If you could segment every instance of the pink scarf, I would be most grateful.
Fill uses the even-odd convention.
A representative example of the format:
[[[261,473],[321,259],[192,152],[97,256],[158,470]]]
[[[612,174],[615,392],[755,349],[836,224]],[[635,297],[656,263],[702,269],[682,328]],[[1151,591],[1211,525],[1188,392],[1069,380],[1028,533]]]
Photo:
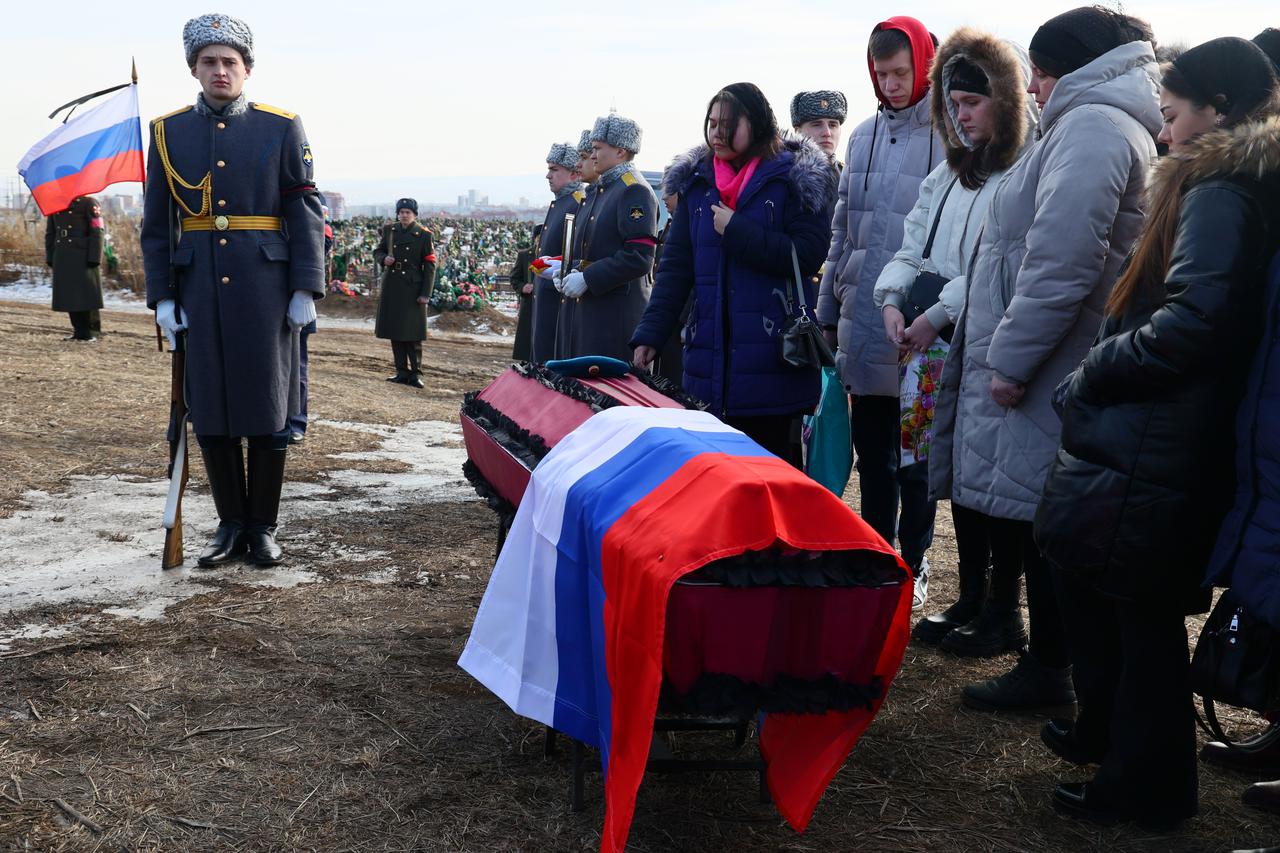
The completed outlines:
[[[722,204],[732,210],[736,210],[737,201],[742,191],[749,183],[757,167],[761,161],[761,157],[755,157],[735,174],[732,167],[728,161],[717,158],[713,158],[715,180]]]

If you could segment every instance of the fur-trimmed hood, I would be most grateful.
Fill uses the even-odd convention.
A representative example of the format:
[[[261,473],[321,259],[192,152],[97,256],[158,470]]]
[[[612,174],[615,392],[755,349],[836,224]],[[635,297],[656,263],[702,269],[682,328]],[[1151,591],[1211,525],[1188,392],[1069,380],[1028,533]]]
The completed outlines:
[[[780,150],[775,160],[790,154],[791,163],[788,173],[788,179],[795,190],[805,211],[811,213],[832,209],[836,198],[839,175],[833,158],[806,137],[788,132],[782,136]],[[711,149],[704,143],[693,148],[675,158],[665,171],[661,186],[662,196],[685,193],[696,176],[700,175],[714,185]]]
[[[1013,165],[1032,135],[1039,117],[1034,98],[1026,92],[1030,76],[1030,61],[1023,47],[971,27],[960,27],[940,46],[930,71],[931,111],[935,129],[942,131],[949,164],[955,169],[973,144],[957,121],[956,108],[947,91],[955,64],[962,58],[980,67],[988,78],[994,110],[994,135],[987,145],[986,167],[991,172],[1003,171]]]
[[[1196,184],[1219,178],[1235,178],[1275,185],[1280,190],[1280,94],[1253,112],[1249,119],[1231,128],[1204,133],[1189,146],[1188,150],[1162,158],[1154,167],[1151,182],[1151,197],[1159,198],[1172,180],[1184,191]]]

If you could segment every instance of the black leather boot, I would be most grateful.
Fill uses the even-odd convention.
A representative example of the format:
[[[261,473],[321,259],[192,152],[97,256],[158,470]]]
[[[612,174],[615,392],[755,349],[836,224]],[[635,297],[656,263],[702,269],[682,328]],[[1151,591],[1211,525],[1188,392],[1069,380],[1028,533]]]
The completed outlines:
[[[994,606],[989,600],[985,608],[971,621],[950,631],[941,641],[940,646],[943,650],[961,657],[990,657],[1021,649],[1027,644],[1027,634],[1020,609],[1016,607],[1009,609]]]
[[[968,623],[979,615],[987,593],[987,566],[979,570],[962,562],[958,566],[959,595],[958,600],[942,612],[927,616],[918,622],[913,631],[913,638],[925,644],[937,645],[953,630]]]
[[[1200,758],[1208,763],[1238,771],[1274,777],[1280,776],[1280,723],[1276,723],[1262,733],[1231,746],[1221,742],[1211,741],[1205,744],[1200,753]]]
[[[386,381],[403,384],[409,378],[408,359],[407,352],[405,343],[398,341],[392,341],[393,359],[396,373],[394,375],[386,378]]]
[[[227,563],[243,554],[246,549],[244,534],[246,511],[246,488],[243,450],[238,443],[228,443],[211,449],[200,448],[211,492],[220,521],[218,528],[208,545],[198,558],[199,566],[212,567]]]
[[[993,562],[990,573],[988,595],[981,612],[971,621],[949,632],[941,642],[941,649],[959,656],[988,657],[1022,649],[1027,643],[1027,635],[1020,608],[1021,567]]]
[[[409,370],[409,375],[404,384],[421,389],[425,386],[422,377],[421,365],[422,353],[422,346],[421,342],[410,342],[406,344],[408,352]]]
[[[250,447],[248,453],[248,490],[247,523],[245,533],[248,544],[250,561],[257,566],[274,566],[281,562],[284,554],[275,540],[279,504],[285,466],[286,450],[260,449]]]
[[[988,681],[964,687],[962,691],[962,704],[979,710],[1050,715],[1074,718],[1076,698],[1071,676],[1071,667],[1051,667],[1041,663],[1029,653],[1024,653],[1011,671]]]

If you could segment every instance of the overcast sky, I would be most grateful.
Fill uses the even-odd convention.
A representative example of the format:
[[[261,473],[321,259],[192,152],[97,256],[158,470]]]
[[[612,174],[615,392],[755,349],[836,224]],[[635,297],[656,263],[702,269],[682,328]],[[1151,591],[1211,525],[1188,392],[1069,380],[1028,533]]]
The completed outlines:
[[[1038,24],[1069,7],[1065,2],[940,2],[932,0],[878,8],[871,2],[742,1],[737,3],[655,0],[644,2],[456,2],[226,2],[132,0],[127,4],[70,1],[6,3],[0,103],[0,163],[10,176],[26,149],[54,126],[46,117],[55,105],[128,78],[130,56],[137,57],[143,121],[192,101],[197,88],[184,63],[180,33],[187,18],[215,9],[244,18],[254,30],[257,66],[246,88],[250,98],[301,113],[313,148],[319,184],[343,190],[357,203],[404,178],[458,177],[460,187],[475,176],[522,176],[524,180],[489,181],[496,202],[535,190],[549,142],[571,140],[613,105],[644,129],[640,165],[659,170],[675,153],[698,142],[706,100],[722,85],[747,79],[762,87],[785,125],[791,96],[800,89],[837,88],[848,95],[853,123],[875,108],[865,63],[865,43],[873,24],[892,14],[914,14],[942,39],[959,24],[976,25],[1026,45]],[[1280,26],[1280,4],[1250,0],[1221,5],[1181,1],[1128,3],[1125,9],[1152,22],[1159,40],[1192,44],[1221,35],[1251,37],[1266,26]]]

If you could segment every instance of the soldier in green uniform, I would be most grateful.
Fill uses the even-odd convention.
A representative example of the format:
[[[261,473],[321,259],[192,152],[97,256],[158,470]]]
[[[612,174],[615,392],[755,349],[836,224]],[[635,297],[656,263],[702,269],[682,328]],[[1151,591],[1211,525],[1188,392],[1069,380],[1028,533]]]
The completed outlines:
[[[67,339],[84,342],[96,340],[100,329],[97,313],[103,306],[100,266],[103,246],[103,222],[99,203],[91,196],[81,196],[74,199],[66,210],[48,216],[45,239],[46,261],[52,269],[52,311],[68,312],[73,332]]]
[[[418,206],[413,198],[402,198],[397,203],[397,224],[384,226],[379,245],[374,254],[375,262],[384,267],[375,330],[376,337],[391,340],[396,373],[387,380],[419,388],[424,387],[421,368],[422,342],[426,337],[426,309],[434,282],[436,261],[431,231],[416,221]]]
[[[519,248],[509,276],[510,289],[518,295],[518,308],[517,326],[514,338],[512,358],[517,361],[528,361],[531,355],[534,281],[530,267],[533,260],[533,248],[538,245],[542,225],[536,225],[534,229],[529,243]]]

